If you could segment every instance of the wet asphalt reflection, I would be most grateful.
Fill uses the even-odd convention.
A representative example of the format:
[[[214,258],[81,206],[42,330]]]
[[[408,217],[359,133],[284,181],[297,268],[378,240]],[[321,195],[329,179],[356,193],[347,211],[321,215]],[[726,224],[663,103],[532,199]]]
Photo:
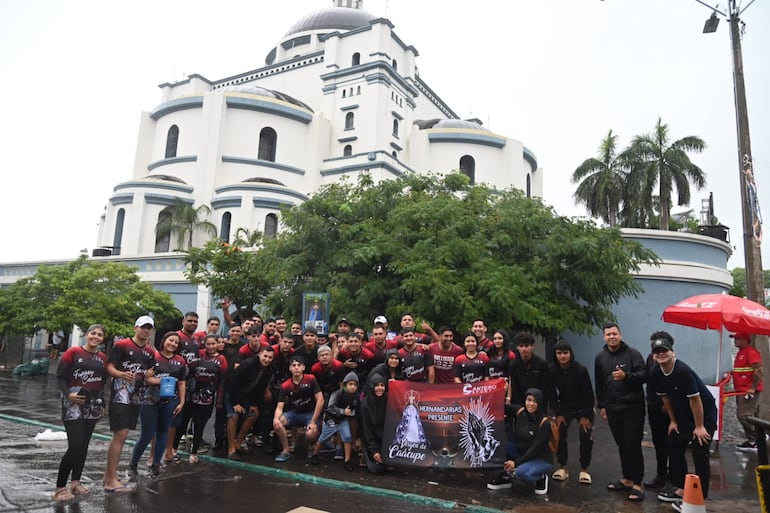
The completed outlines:
[[[150,478],[143,459],[137,489],[130,493],[106,494],[100,489],[110,432],[106,419],[100,420],[91,443],[82,482],[92,488],[92,493],[67,504],[58,505],[51,501],[60,459],[66,449],[66,441],[36,442],[33,437],[47,427],[60,426],[58,391],[52,378],[14,378],[0,371],[0,511],[54,511],[58,513],[103,512],[174,513],[194,509],[195,513],[244,512],[284,513],[303,506],[329,512],[444,512],[454,510],[485,513],[508,511],[519,513],[557,512],[638,513],[671,513],[670,504],[658,502],[650,489],[643,504],[631,504],[620,494],[605,491],[605,484],[619,477],[617,453],[606,426],[600,423],[594,432],[593,486],[579,485],[575,479],[561,483],[552,482],[548,496],[535,496],[530,488],[518,486],[512,490],[487,491],[484,482],[496,472],[397,468],[387,476],[373,476],[360,467],[350,474],[329,455],[322,457],[320,466],[310,466],[305,462],[303,449],[299,446],[292,460],[282,465],[274,463],[271,456],[257,450],[236,463],[207,453],[194,465],[185,461],[165,467],[159,478]],[[721,450],[712,457],[712,496],[707,502],[707,511],[715,513],[755,513],[759,507],[753,470],[757,463],[756,456],[734,452],[734,441],[726,439]],[[571,464],[577,453],[576,429],[570,430]],[[654,469],[654,451],[646,446],[644,453],[648,469]],[[122,453],[120,472],[125,471],[131,448],[127,444]],[[204,439],[213,440],[210,421]],[[135,439],[139,433],[133,430],[128,437]],[[578,468],[569,468],[575,478]]]

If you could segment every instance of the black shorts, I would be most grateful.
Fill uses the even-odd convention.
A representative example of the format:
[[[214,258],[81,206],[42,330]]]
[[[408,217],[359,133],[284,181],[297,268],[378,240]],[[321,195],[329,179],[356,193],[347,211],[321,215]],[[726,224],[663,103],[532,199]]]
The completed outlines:
[[[130,405],[115,403],[110,403],[108,410],[110,429],[113,432],[119,431],[125,429],[136,429],[140,409],[140,405]]]

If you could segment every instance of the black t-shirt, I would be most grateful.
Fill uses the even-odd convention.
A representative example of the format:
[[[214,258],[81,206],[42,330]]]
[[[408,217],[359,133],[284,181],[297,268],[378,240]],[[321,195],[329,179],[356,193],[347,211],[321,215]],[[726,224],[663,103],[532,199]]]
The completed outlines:
[[[658,396],[668,396],[671,402],[675,417],[680,429],[693,429],[695,425],[688,398],[699,394],[703,405],[705,425],[715,427],[717,422],[717,410],[715,401],[713,396],[700,378],[686,363],[677,359],[671,372],[667,376],[657,364],[650,372],[650,385]]]

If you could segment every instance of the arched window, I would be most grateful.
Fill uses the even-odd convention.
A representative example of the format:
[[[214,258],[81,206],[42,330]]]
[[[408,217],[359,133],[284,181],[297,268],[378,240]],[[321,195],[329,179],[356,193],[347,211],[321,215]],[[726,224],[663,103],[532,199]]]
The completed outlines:
[[[177,125],[173,125],[168,129],[167,136],[166,146],[165,153],[165,158],[172,158],[177,156],[177,150],[179,134],[179,129]]]
[[[229,242],[230,237],[231,223],[231,212],[225,212],[222,217],[221,221],[220,230],[220,239],[224,242]]]
[[[112,255],[120,255],[121,244],[123,232],[124,223],[125,215],[125,209],[121,208],[117,211],[114,234],[113,241],[113,248]]]
[[[260,131],[260,135],[258,153],[258,159],[268,161],[274,162],[276,155],[277,135],[275,130],[270,127],[265,127]]]
[[[347,90],[345,89],[343,89],[342,94],[342,98],[346,98]]]
[[[531,198],[531,177],[529,173],[526,176],[526,196],[527,198]]]
[[[393,127],[393,136],[398,137],[399,135],[399,123],[397,119],[394,119],[392,129]]]
[[[397,63],[395,59],[393,59],[392,62],[392,67],[394,72],[397,71]]]
[[[155,253],[159,253],[168,252],[170,247],[170,239],[171,235],[170,232],[165,234],[166,235],[160,236],[156,231],[155,249]],[[159,213],[158,220],[158,225],[164,223],[168,223],[171,217],[171,212],[165,209]]]
[[[464,174],[469,177],[471,186],[475,184],[475,160],[472,156],[468,155],[463,155],[460,160],[460,171]]]
[[[394,150],[391,155],[393,159],[398,160],[398,155],[396,151]]]
[[[356,94],[359,95],[361,94],[361,86],[357,86],[357,90]]]
[[[360,64],[360,53],[357,52],[352,55],[352,63],[351,61],[352,66],[356,66]]]
[[[346,115],[345,120],[345,128],[346,130],[353,129],[354,127],[354,113],[349,111]]]
[[[278,222],[276,214],[266,214],[265,223],[264,234],[265,238],[274,238],[276,235],[278,226]]]
[[[352,145],[346,145],[343,150],[343,156],[348,157],[348,156],[352,156]]]

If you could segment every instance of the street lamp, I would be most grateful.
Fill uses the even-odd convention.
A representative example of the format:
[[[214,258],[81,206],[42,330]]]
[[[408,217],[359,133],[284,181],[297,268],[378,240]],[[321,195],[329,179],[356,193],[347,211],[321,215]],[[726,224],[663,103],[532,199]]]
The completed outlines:
[[[704,25],[703,33],[712,33],[716,32],[719,23],[719,19],[716,14],[716,12],[712,12],[712,14],[709,19],[707,19]]]

